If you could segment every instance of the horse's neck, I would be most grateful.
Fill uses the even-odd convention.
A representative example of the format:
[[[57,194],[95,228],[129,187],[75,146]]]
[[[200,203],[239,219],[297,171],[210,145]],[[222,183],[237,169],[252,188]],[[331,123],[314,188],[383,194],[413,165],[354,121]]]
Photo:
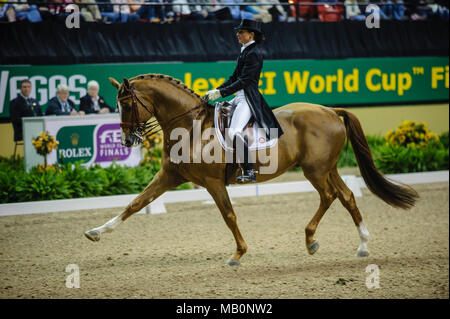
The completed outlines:
[[[158,101],[154,107],[155,111],[155,117],[164,129],[164,126],[172,126],[173,122],[186,122],[184,126],[189,125],[188,121],[187,121],[190,116],[183,116],[183,114],[188,114],[190,110],[191,110],[201,103],[201,100],[185,91],[181,88],[177,87],[171,83],[166,82],[163,80],[158,81],[153,81],[152,85],[152,89],[156,92]],[[192,126],[191,122],[190,126]]]

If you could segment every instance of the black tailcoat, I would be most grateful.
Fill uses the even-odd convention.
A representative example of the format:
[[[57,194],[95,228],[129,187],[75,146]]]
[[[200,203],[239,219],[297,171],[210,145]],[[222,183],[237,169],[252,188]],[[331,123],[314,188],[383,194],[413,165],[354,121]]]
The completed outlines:
[[[41,116],[43,115],[38,101],[33,98],[29,98],[29,103],[21,94],[16,98],[10,101],[10,116],[14,131],[14,141],[19,141],[23,140],[22,117],[28,117]]]
[[[269,138],[279,137],[284,133],[277,119],[258,89],[258,86],[261,72],[263,65],[263,56],[256,43],[253,43],[244,49],[244,51],[239,55],[236,67],[232,76],[223,84],[217,88],[223,97],[228,96],[242,89],[243,89],[252,114],[255,120],[265,131],[268,139]],[[275,136],[270,136],[270,128],[277,128],[279,133]]]

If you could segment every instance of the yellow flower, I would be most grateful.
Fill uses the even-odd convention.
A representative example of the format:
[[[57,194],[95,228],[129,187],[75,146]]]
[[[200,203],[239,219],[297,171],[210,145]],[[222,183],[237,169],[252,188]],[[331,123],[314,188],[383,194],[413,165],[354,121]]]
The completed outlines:
[[[408,120],[404,120],[400,125],[400,127],[405,127],[409,125],[410,125],[410,121]]]
[[[395,131],[391,130],[386,134],[385,139],[388,140],[389,140],[389,138],[395,133],[393,132]]]

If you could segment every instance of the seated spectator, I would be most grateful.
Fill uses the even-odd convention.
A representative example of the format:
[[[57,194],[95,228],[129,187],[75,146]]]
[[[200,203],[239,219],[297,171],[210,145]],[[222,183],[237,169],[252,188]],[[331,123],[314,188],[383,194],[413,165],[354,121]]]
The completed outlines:
[[[161,5],[157,6],[153,5],[141,5],[139,9],[136,12],[139,16],[142,19],[146,20],[150,22],[158,22],[165,21],[166,19],[166,11],[165,6]],[[164,2],[161,0],[145,0],[145,2],[155,4]]]
[[[119,20],[120,15],[114,11],[113,4],[112,6],[111,0],[96,0],[101,16],[104,22],[115,22]],[[98,4],[99,3],[104,3],[102,4]]]
[[[194,20],[215,20],[215,14],[213,10],[212,6],[202,6],[198,4],[209,4],[212,2],[209,0],[188,0],[188,2],[192,4],[189,7],[191,11],[191,19]]]
[[[281,5],[279,0],[262,0],[261,2],[265,3],[272,4],[272,7],[269,8],[268,11],[272,16],[272,21],[286,21],[287,19],[287,13],[284,7]]]
[[[94,114],[113,113],[115,110],[106,103],[102,96],[98,96],[99,90],[99,86],[98,82],[93,80],[93,81],[88,82],[88,93],[80,99],[80,111],[84,111],[86,115],[87,114]]]
[[[214,20],[216,17],[215,12],[219,10],[219,6],[202,6],[198,4],[207,4],[211,3],[211,0],[174,0],[172,3],[172,8],[174,15],[178,21],[183,20]],[[187,3],[191,3],[187,5],[181,5]]]
[[[42,21],[42,19],[38,9],[36,5],[28,5],[27,0],[18,0],[18,2],[24,3],[22,4],[15,4],[13,5],[16,13],[16,17],[14,17],[18,20],[27,20],[33,23]]]
[[[112,22],[114,22],[118,21],[122,23],[128,22],[139,21],[139,15],[137,15],[133,10],[133,13],[130,5],[128,5],[128,0],[110,0],[113,5],[114,13],[117,15],[111,15],[107,18],[110,18]]]
[[[48,0],[32,0],[32,2],[36,4],[42,19],[44,20],[48,20],[52,18],[53,15],[52,15],[50,11],[48,2],[51,2]]]
[[[244,11],[252,13],[255,20],[259,20],[263,22],[263,23],[267,23],[272,22],[272,16],[269,10],[272,6],[273,8],[272,0],[253,0],[248,2],[263,3],[267,3],[268,5],[267,6],[263,5],[256,5],[250,6],[248,5],[243,7]],[[245,1],[243,2],[247,2],[249,1]]]
[[[30,96],[32,89],[32,83],[28,80],[24,80],[20,82],[20,92],[18,96],[10,102],[10,116],[14,131],[14,141],[23,141],[23,136],[22,117],[29,117],[42,116],[41,108],[38,101]]]
[[[104,12],[113,12],[113,6],[111,2],[111,0],[96,0],[96,2],[100,11],[101,15]]]
[[[83,115],[86,113],[83,111],[77,111],[75,104],[72,100],[69,99],[69,89],[67,85],[63,84],[59,84],[56,92],[56,96],[49,100],[45,115]]]
[[[173,0],[172,4],[172,8],[174,13],[176,16],[177,21],[189,19],[191,12],[189,5],[180,5],[186,3],[186,1],[184,0]]]
[[[375,17],[377,17],[377,15],[379,19],[386,20],[391,19],[385,13],[377,4],[373,3],[369,3],[364,9],[364,13],[366,17],[371,14]],[[369,6],[370,4],[370,8]]]
[[[358,4],[357,0],[345,0],[344,5],[345,3],[346,15],[347,19],[351,20],[364,21],[366,18],[365,14],[362,14]]]
[[[404,0],[405,4],[405,16],[410,17],[411,20],[426,20],[429,11],[429,7],[426,5],[426,1],[422,0]]]
[[[75,4],[79,6],[81,15],[85,21],[90,22],[101,21],[102,18],[100,12],[98,5],[94,4],[97,2],[94,0],[73,0]],[[93,4],[92,5],[84,4],[85,3]]]
[[[436,2],[438,3],[429,4],[429,8],[430,7],[432,12],[431,13],[430,15],[432,18],[445,20],[449,20],[449,11],[448,4],[449,6],[448,0],[446,3],[440,2],[442,3]]]
[[[381,9],[388,19],[401,20],[405,19],[404,18],[404,7],[403,0],[394,0],[394,2],[391,0],[387,0],[385,1],[381,1],[382,4]]]
[[[0,3],[2,3],[0,6],[0,21],[5,21],[12,22],[16,21],[15,14],[15,10],[13,5],[9,3],[4,3],[7,1],[5,0],[0,0]]]
[[[253,20],[254,18],[254,14],[250,12],[244,11],[242,11],[240,6],[238,5],[244,1],[242,0],[221,0],[222,4],[228,7],[230,10],[232,16],[234,20],[246,19]]]
[[[448,20],[449,15],[449,11],[448,9],[449,5],[448,1],[440,0],[407,0],[408,6],[407,14],[410,15],[411,20],[416,21],[431,19],[444,19]]]
[[[66,9],[67,5],[71,4],[74,2],[71,0],[51,0],[50,2],[54,3],[50,5],[49,6],[49,10],[51,14],[55,16],[58,20],[65,20],[66,18],[70,13],[71,12],[66,12]]]

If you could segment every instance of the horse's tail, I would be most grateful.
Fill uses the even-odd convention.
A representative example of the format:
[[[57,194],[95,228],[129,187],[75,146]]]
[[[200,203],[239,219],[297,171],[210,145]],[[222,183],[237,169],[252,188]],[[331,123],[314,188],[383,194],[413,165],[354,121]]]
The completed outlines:
[[[353,114],[343,109],[335,108],[334,110],[338,115],[343,117],[347,132],[347,135],[351,143],[363,178],[369,190],[388,204],[394,207],[408,209],[414,206],[416,200],[419,196],[415,190],[406,185],[397,185],[386,179],[377,169],[374,163],[371,152],[363,131],[359,119]]]

